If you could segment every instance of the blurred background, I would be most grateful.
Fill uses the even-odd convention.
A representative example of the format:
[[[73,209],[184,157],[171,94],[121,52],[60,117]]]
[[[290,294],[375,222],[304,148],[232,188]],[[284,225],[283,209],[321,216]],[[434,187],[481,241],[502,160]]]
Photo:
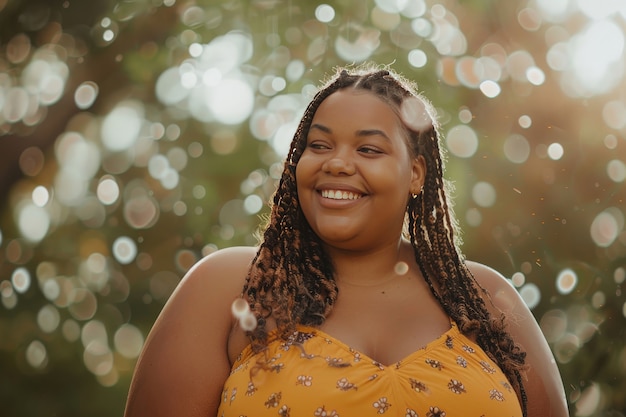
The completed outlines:
[[[257,243],[254,234],[279,177],[285,152],[306,105],[320,82],[335,66],[366,61],[388,64],[416,82],[437,108],[448,152],[447,177],[456,183],[455,209],[463,231],[466,257],[489,264],[511,279],[540,323],[560,367],[572,416],[626,416],[626,300],[623,290],[626,273],[625,184],[626,178],[626,3],[622,0],[339,0],[333,1],[235,0],[0,0],[0,416],[121,416],[133,368],[150,327],[178,281],[195,261],[221,247]]]

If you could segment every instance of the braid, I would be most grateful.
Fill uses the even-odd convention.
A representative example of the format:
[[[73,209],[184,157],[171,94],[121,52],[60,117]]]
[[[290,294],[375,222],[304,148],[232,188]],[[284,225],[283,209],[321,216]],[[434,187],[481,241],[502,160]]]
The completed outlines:
[[[527,403],[525,390],[522,384],[521,373],[525,368],[525,353],[515,343],[505,328],[503,315],[497,318],[491,316],[483,300],[489,295],[476,281],[464,262],[457,240],[458,228],[447,193],[451,187],[443,177],[443,161],[442,152],[439,148],[437,129],[434,125],[425,132],[411,132],[416,151],[426,159],[427,169],[424,191],[410,200],[407,213],[409,238],[414,248],[416,260],[429,287],[448,315],[456,322],[463,333],[474,336],[481,347],[500,367],[516,390],[521,401],[524,416],[527,415]]]
[[[406,231],[414,250],[415,259],[431,291],[446,313],[456,322],[463,333],[474,336],[481,347],[500,367],[516,390],[526,417],[526,396],[520,373],[525,369],[525,353],[514,342],[505,328],[503,316],[496,318],[491,316],[485,304],[486,291],[480,287],[467,267],[460,250],[458,228],[448,194],[451,186],[444,178],[444,154],[439,145],[439,136],[429,103],[418,94],[411,83],[388,70],[362,67],[350,73],[343,69],[317,93],[306,109],[292,141],[277,190],[273,197],[269,222],[264,231],[261,244],[250,269],[242,292],[258,319],[258,326],[249,333],[254,351],[263,351],[267,342],[266,318],[272,316],[276,321],[279,337],[285,341],[294,332],[298,324],[318,326],[326,319],[337,298],[338,292],[332,264],[319,238],[309,226],[300,207],[297,191],[295,168],[306,146],[306,138],[314,115],[322,101],[334,92],[348,87],[369,91],[386,102],[402,118],[402,105],[408,100],[417,100],[424,109],[427,126],[414,127],[411,120],[403,119],[410,150],[415,157],[423,156],[427,167],[424,191],[410,199],[407,209]]]
[[[320,325],[329,313],[337,297],[338,292],[330,259],[326,255],[320,240],[310,228],[300,208],[296,186],[295,167],[306,146],[306,137],[316,110],[324,99],[334,92],[349,85],[358,78],[343,71],[338,78],[319,91],[309,104],[297,129],[285,162],[282,176],[273,198],[269,222],[263,234],[262,242],[248,274],[242,293],[248,300],[252,310],[259,318],[257,328],[249,333],[255,350],[264,349],[267,337],[265,319],[271,315],[276,321],[280,337],[285,339],[294,332],[296,324],[313,325]]]

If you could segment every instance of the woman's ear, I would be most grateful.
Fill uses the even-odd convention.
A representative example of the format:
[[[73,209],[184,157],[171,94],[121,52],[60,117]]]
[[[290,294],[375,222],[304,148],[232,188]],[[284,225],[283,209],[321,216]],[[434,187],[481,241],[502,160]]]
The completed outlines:
[[[410,188],[411,194],[415,195],[420,194],[422,190],[425,183],[427,169],[426,166],[426,162],[423,156],[420,155],[412,160],[412,175],[411,179]]]

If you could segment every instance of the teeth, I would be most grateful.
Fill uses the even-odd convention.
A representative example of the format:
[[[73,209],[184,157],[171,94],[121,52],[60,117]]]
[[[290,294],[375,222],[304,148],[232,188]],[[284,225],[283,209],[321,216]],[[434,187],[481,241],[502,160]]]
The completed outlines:
[[[361,194],[346,191],[334,190],[322,190],[321,195],[326,198],[340,200],[355,200],[361,198]]]

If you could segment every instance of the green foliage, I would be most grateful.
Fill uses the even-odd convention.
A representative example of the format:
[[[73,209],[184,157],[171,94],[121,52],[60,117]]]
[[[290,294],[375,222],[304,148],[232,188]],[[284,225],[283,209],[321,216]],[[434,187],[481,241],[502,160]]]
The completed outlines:
[[[243,0],[182,2],[153,0],[136,1],[44,2],[0,2],[0,222],[0,416],[121,416],[140,340],[132,337],[145,336],[178,280],[198,258],[220,247],[255,243],[254,235],[281,171],[281,130],[296,123],[314,88],[332,68],[368,60],[392,66],[415,82],[436,107],[448,152],[447,177],[455,183],[455,210],[463,229],[466,255],[525,282],[514,281],[530,304],[534,285],[541,297],[533,307],[559,362],[572,410],[592,408],[593,415],[616,415],[626,408],[623,283],[626,275],[624,128],[618,118],[624,65],[615,64],[606,80],[621,78],[610,89],[582,91],[576,74],[547,64],[554,44],[580,31],[583,12],[565,14],[557,26],[532,1],[409,2],[423,9],[381,10],[394,2],[330,1],[333,16],[320,14],[317,3]],[[454,146],[456,126],[465,128],[460,144],[468,147],[474,134],[476,150],[467,155]],[[570,291],[558,286],[558,275],[570,269],[578,281]],[[591,386],[599,387],[603,401],[590,405]],[[501,93],[490,96],[483,81],[494,81]],[[545,77],[541,83],[527,74],[538,68]],[[624,31],[624,21],[617,12],[609,17]],[[251,110],[238,119],[228,119],[249,104]],[[130,246],[118,246],[118,238],[129,238]],[[232,80],[231,91],[217,90]]]

